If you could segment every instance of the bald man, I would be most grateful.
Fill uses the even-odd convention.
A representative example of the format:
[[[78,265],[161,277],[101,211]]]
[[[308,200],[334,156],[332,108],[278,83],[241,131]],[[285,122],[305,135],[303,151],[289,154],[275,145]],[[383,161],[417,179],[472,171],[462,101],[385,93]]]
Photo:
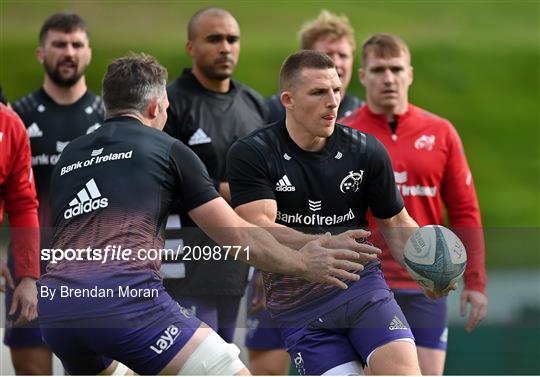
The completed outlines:
[[[165,131],[191,148],[204,163],[217,190],[224,199],[230,202],[229,184],[226,180],[226,155],[231,145],[238,139],[263,126],[267,117],[265,104],[261,95],[244,84],[232,79],[240,54],[240,29],[237,21],[228,11],[218,8],[206,8],[195,13],[188,24],[186,50],[192,61],[192,68],[184,69],[180,77],[173,81],[167,88],[170,104]],[[164,261],[162,268],[165,286],[169,293],[193,314],[216,330],[222,338],[231,344],[233,340],[240,299],[244,294],[249,267],[231,260],[218,260],[213,253],[211,260],[197,260],[197,250],[214,246],[213,242],[200,231],[182,208],[178,207],[177,212],[169,217],[167,232],[168,248],[177,249],[183,242],[185,254],[178,261]],[[193,255],[188,254],[193,249]]]

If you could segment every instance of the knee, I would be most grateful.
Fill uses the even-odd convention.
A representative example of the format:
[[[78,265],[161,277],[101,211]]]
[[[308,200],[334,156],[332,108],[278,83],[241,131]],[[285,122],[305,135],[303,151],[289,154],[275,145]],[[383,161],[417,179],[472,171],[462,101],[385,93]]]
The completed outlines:
[[[52,353],[45,347],[39,347],[19,348],[13,347],[11,350],[11,357],[13,366],[16,374],[19,375],[52,375]]]

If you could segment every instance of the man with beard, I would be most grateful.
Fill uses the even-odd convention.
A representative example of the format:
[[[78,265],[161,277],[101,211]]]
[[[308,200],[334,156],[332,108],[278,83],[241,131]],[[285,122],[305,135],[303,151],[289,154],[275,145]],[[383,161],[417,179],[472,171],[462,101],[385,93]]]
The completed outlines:
[[[251,88],[231,78],[237,65],[240,49],[240,32],[238,22],[228,11],[218,8],[206,8],[195,13],[189,22],[186,50],[192,61],[192,69],[184,69],[181,76],[171,83],[167,89],[170,104],[165,132],[180,140],[195,152],[205,165],[220,195],[230,203],[230,191],[225,175],[225,162],[228,149],[237,140],[265,124],[266,112],[263,98]],[[246,286],[248,266],[230,260],[222,261],[201,261],[186,261],[184,265],[165,262],[162,266],[167,291],[186,308],[217,331],[221,337],[230,343],[233,339],[239,303]],[[168,223],[168,248],[177,249],[180,238],[188,247],[213,245],[211,241],[196,227],[183,208],[179,208],[179,214],[171,216]]]
[[[39,218],[41,229],[42,247],[48,244],[47,228],[51,225],[49,202],[49,181],[54,167],[62,151],[71,140],[97,129],[103,119],[103,106],[101,98],[87,90],[84,73],[91,59],[91,52],[86,24],[78,15],[70,13],[56,13],[46,20],[39,33],[39,46],[36,51],[37,59],[44,66],[45,72],[43,87],[12,104],[14,109],[24,122],[30,142],[32,155],[32,163],[39,202]],[[17,374],[38,374],[43,375],[52,373],[52,364],[51,353],[42,341],[41,333],[36,321],[23,327],[16,326],[8,315],[4,343],[11,348],[11,358]],[[9,308],[11,295],[8,289],[5,307]]]

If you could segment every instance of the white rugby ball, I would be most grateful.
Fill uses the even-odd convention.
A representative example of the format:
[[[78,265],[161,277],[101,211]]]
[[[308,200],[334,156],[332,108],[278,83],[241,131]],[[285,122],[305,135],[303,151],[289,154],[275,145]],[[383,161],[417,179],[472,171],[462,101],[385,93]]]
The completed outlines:
[[[406,243],[404,251],[404,261],[407,269],[413,278],[423,287],[432,291],[441,291],[452,285],[461,278],[466,268],[467,258],[465,247],[459,238],[452,231],[445,227],[438,225],[429,225],[420,228],[410,237]]]

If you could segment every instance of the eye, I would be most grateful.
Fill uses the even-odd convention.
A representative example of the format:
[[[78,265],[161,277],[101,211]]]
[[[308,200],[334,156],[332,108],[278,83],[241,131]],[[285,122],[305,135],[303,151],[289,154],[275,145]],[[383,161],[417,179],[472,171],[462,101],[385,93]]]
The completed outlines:
[[[392,73],[396,73],[395,74],[399,73],[404,70],[404,68],[400,66],[394,66],[396,67],[391,67],[391,68]]]
[[[228,38],[227,36],[227,41],[229,44],[233,44],[239,41],[239,36],[229,36]]]
[[[210,43],[219,43],[222,39],[223,38],[219,35],[211,35],[206,38],[206,40]]]

